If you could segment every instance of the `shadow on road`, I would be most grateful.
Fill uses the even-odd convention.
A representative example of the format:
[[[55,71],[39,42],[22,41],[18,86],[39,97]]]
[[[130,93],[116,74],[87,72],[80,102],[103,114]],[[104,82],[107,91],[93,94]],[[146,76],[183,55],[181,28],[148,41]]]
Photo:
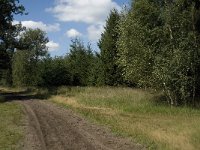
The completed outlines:
[[[39,100],[37,99],[43,100],[47,99],[50,95],[45,93],[45,94],[38,93],[36,92],[31,91],[33,90],[28,89],[23,91],[17,92],[7,92],[0,90],[0,103],[9,102],[19,100],[23,101],[28,100]]]

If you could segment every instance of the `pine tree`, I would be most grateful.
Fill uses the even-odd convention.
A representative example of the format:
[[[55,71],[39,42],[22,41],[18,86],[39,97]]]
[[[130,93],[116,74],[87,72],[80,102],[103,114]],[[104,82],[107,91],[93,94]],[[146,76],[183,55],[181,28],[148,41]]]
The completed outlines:
[[[91,69],[91,65],[94,57],[90,46],[89,44],[87,48],[86,48],[82,42],[78,39],[74,39],[73,38],[72,43],[70,46],[70,52],[66,58],[67,63],[70,70],[70,72],[72,76],[72,84],[74,85],[78,85],[85,86],[89,84],[89,78]]]
[[[120,16],[117,10],[112,10],[106,22],[105,30],[102,34],[101,38],[98,44],[98,45],[100,49],[100,57],[102,61],[102,62],[104,81],[106,85],[117,85],[121,83],[122,81],[121,74],[121,70],[117,64],[116,62],[117,56],[117,44],[118,37],[119,35],[117,30],[119,21],[120,20]]]

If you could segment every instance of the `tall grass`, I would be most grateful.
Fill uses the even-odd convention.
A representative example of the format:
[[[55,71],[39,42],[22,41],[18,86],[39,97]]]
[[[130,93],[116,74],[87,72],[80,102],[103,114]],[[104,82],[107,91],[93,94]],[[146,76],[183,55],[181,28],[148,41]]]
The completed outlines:
[[[106,87],[102,88],[86,87],[62,87],[57,90],[57,94],[51,97],[50,99],[55,102],[71,108],[72,109],[80,113],[91,120],[96,122],[107,126],[113,130],[117,134],[130,137],[135,141],[144,144],[147,148],[152,149],[162,149],[171,150],[175,149],[186,150],[191,150],[200,149],[200,110],[189,108],[180,108],[170,107],[159,102],[160,99],[156,98],[160,95],[154,92],[150,91],[146,91],[138,89],[124,88],[114,88]]]
[[[9,150],[13,149],[14,150],[21,149],[21,147],[20,143],[21,143],[23,138],[22,119],[22,115],[21,106],[15,103],[0,103],[0,149],[3,150]]]
[[[5,94],[16,93],[20,92],[24,90],[24,88],[16,88],[4,87],[0,87],[0,150],[21,150],[22,148],[23,140],[25,132],[22,130],[24,129],[23,125],[24,117],[22,109],[23,109],[21,105],[15,102],[7,102],[7,98],[6,98]]]
[[[166,105],[164,97],[162,99],[160,94],[150,90],[145,91],[140,89],[123,88],[103,87],[60,87],[58,88],[16,88],[12,89],[8,88],[4,89],[0,89],[9,92],[13,92],[27,91],[25,95],[35,96],[35,98],[47,98],[54,102],[58,103],[65,107],[69,108],[83,115],[90,120],[109,127],[115,134],[132,138],[136,142],[143,144],[149,149],[155,149],[172,150],[176,149],[185,150],[191,150],[200,149],[200,110],[187,107],[171,107]],[[0,125],[1,136],[0,139],[0,143],[6,143],[2,146],[6,147],[6,145],[10,146],[17,142],[17,139],[21,137],[20,131],[18,127],[19,116],[20,107],[14,104],[4,103],[0,104],[0,115],[0,121],[7,120]],[[12,133],[14,136],[6,141],[8,133]],[[15,120],[16,124],[12,122],[14,116]],[[14,128],[10,127],[14,124]],[[14,129],[13,132],[9,130]],[[0,98],[4,101],[3,97]]]

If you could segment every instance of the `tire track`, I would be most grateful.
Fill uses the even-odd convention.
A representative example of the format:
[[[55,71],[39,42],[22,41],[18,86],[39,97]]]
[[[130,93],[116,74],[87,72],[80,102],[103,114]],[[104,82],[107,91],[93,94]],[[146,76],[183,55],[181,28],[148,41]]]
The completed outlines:
[[[26,143],[27,141],[26,148],[29,149],[41,149],[46,150],[46,145],[44,141],[43,134],[41,129],[40,124],[37,118],[37,117],[33,111],[30,107],[30,106],[25,103],[23,103],[25,112],[26,116],[27,114],[28,120],[28,132],[29,132],[27,136]],[[30,144],[29,141],[29,140],[31,140]]]
[[[87,121],[72,112],[72,111],[61,108],[51,103],[38,100],[29,100],[25,101],[20,101],[24,106],[28,119],[28,137],[25,145],[25,149],[32,150],[136,150],[145,149],[141,146],[133,143],[129,140],[120,138],[113,135],[108,131],[102,128],[87,122]]]

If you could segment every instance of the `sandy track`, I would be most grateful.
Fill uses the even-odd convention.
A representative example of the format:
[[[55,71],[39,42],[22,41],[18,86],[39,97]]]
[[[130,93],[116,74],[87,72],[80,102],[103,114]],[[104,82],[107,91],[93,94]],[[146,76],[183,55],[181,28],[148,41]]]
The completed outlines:
[[[27,124],[27,134],[25,142],[24,149],[29,150],[138,150],[143,148],[138,145],[131,142],[130,140],[117,137],[110,133],[108,130],[88,122],[81,117],[75,114],[71,111],[57,106],[49,102],[42,101],[36,100],[30,100],[26,101],[20,101],[24,106],[25,113],[27,116],[28,123]]]

